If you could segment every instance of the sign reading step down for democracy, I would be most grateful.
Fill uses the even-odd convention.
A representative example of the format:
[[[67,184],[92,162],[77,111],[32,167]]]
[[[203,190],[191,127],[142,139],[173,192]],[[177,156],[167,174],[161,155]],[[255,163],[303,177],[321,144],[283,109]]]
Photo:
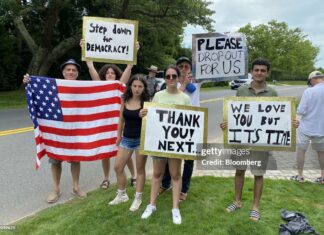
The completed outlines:
[[[239,146],[243,148],[251,147],[254,150],[270,150],[291,151],[295,151],[296,141],[296,133],[291,120],[295,119],[295,103],[293,98],[287,97],[228,97],[224,99],[224,120],[229,122],[227,132],[224,133],[224,145],[227,147]]]
[[[246,41],[244,35],[239,33],[233,34],[208,33],[204,34],[193,34],[192,43],[193,75],[198,80],[215,80],[219,81],[223,80],[227,80],[242,76],[247,76],[247,54]]]
[[[138,35],[138,22],[129,20],[94,17],[83,17],[83,38],[85,42],[82,51],[82,61],[91,60],[99,62],[103,62],[125,64],[131,63],[135,65],[137,56],[136,43]]]
[[[207,143],[207,133],[208,113],[208,109],[199,107],[176,105],[171,105],[155,103],[149,103],[145,102],[143,107],[148,109],[147,116],[143,118],[142,124],[140,152],[145,155],[184,159],[189,159],[196,160],[200,156],[200,152],[197,148],[197,146],[202,144]]]

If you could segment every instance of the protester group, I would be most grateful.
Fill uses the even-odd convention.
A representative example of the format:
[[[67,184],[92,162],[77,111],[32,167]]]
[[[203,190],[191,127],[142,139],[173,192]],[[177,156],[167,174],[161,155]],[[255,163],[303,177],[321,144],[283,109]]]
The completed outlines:
[[[130,184],[137,189],[129,209],[133,212],[140,209],[146,180],[146,163],[148,156],[140,154],[140,147],[142,120],[150,110],[143,107],[144,102],[153,102],[171,105],[200,106],[200,94],[201,82],[197,82],[192,73],[192,63],[190,58],[183,56],[176,59],[176,64],[168,66],[164,69],[164,79],[166,87],[161,91],[155,76],[158,70],[158,66],[152,65],[147,68],[148,75],[139,74],[131,75],[133,65],[129,64],[122,72],[118,66],[113,64],[106,64],[97,72],[92,61],[88,60],[86,62],[92,80],[99,80],[108,81],[117,80],[126,86],[122,99],[116,143],[118,150],[115,160],[114,170],[117,178],[117,196],[109,203],[109,207],[128,202],[129,196],[126,191],[127,185],[127,177],[125,171],[126,164],[131,172]],[[324,111],[323,107],[324,97],[324,75],[317,70],[309,74],[308,80],[311,87],[306,89],[300,101],[297,111],[300,118],[293,121],[294,125],[297,130],[297,155],[298,175],[290,177],[299,182],[304,182],[303,169],[306,151],[310,143],[317,153],[321,171],[321,176],[314,180],[320,184],[324,184]],[[143,211],[141,218],[146,220],[157,211],[157,202],[158,196],[168,190],[172,190],[172,220],[174,224],[182,224],[182,217],[179,210],[181,203],[190,203],[189,190],[191,186],[191,179],[194,168],[194,161],[156,156],[150,156],[153,160],[153,168],[149,203]],[[249,85],[241,86],[235,95],[239,97],[275,97],[279,94],[273,87],[268,85],[266,81],[270,74],[270,64],[268,60],[260,58],[252,61],[251,72],[253,80]],[[262,168],[251,167],[251,171],[254,176],[254,196],[249,218],[256,221],[260,220],[261,216],[260,209],[260,202],[263,189],[263,177],[266,172],[266,167],[269,157],[269,151],[251,151],[246,158],[263,160]],[[233,202],[223,208],[231,214],[242,207],[242,196],[246,167],[239,166],[236,170],[234,180],[235,197]],[[53,188],[47,199],[48,203],[54,203],[58,201],[61,195],[60,183],[62,171],[62,162],[56,159],[48,158],[51,165]],[[70,59],[61,64],[62,78],[69,80],[77,80],[81,67],[75,59]],[[87,193],[81,190],[79,183],[80,171],[80,162],[70,162],[73,185],[72,191],[75,196],[82,199],[87,198]],[[109,175],[110,163],[110,158],[102,159],[103,179],[99,187],[104,190],[110,187]],[[218,123],[222,129],[226,132],[227,122]],[[24,84],[29,82],[29,76],[27,73],[23,80]],[[133,153],[135,153],[135,170],[132,158]],[[192,185],[193,191],[196,186]],[[182,172],[182,162],[184,162]]]

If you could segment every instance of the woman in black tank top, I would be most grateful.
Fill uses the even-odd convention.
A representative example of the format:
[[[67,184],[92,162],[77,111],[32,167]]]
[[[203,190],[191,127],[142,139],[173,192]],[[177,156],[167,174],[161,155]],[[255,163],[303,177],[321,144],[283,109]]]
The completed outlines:
[[[136,211],[140,206],[142,202],[142,196],[145,180],[145,167],[147,156],[139,155],[140,137],[142,118],[139,117],[139,112],[142,108],[144,102],[149,100],[149,96],[145,79],[142,75],[137,74],[132,77],[127,84],[125,93],[123,97],[124,102],[122,106],[120,118],[119,120],[117,144],[119,147],[114,167],[117,177],[118,193],[114,200],[108,203],[111,205],[116,205],[125,202],[129,200],[126,190],[126,175],[124,171],[127,161],[131,158],[133,151],[135,151],[136,159],[137,178],[135,198],[130,208],[130,211]]]

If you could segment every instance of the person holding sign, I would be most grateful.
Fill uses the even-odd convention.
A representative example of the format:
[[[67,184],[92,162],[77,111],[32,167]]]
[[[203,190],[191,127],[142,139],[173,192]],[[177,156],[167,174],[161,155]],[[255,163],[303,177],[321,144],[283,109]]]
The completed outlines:
[[[266,80],[270,73],[270,64],[267,60],[263,59],[257,59],[252,62],[252,70],[251,72],[253,81],[249,85],[241,86],[237,91],[236,96],[251,97],[271,97],[278,96],[277,91],[270,87],[266,85]],[[261,161],[261,167],[253,166],[251,164],[251,172],[254,176],[254,197],[253,204],[252,208],[250,212],[250,219],[258,221],[260,217],[259,205],[263,189],[263,176],[266,171],[266,166],[268,162],[269,156],[269,152],[265,151],[250,151],[250,155],[245,158],[240,157],[243,161],[249,158],[252,160],[257,160]],[[242,194],[246,169],[247,165],[241,164],[243,165],[235,165],[236,171],[234,180],[235,186],[235,198],[234,202],[227,206],[226,210],[229,212],[234,212],[242,207]],[[220,126],[224,131],[227,127],[227,122],[223,122]],[[239,156],[232,156],[235,160],[239,160]]]
[[[114,168],[117,176],[118,193],[114,200],[108,203],[111,205],[116,205],[125,202],[129,200],[126,190],[126,176],[124,170],[126,164],[131,158],[133,151],[135,151],[136,157],[137,179],[135,198],[130,208],[130,211],[137,211],[142,202],[142,194],[145,182],[145,167],[147,156],[139,154],[140,138],[142,119],[139,115],[139,111],[143,108],[144,101],[149,101],[149,95],[146,82],[142,75],[137,74],[133,76],[127,84],[125,93],[123,99],[124,103],[121,109],[121,113],[119,121],[117,144],[119,147]]]
[[[305,90],[302,96],[301,100],[297,109],[297,114],[301,115],[300,125],[298,129],[297,136],[297,157],[298,175],[292,176],[291,179],[300,182],[304,182],[303,171],[305,158],[305,154],[310,142],[312,143],[312,149],[317,151],[318,157],[319,162],[321,170],[321,176],[315,179],[315,183],[324,184],[324,110],[323,106],[324,100],[324,75],[319,71],[314,71],[309,74],[308,80],[311,85],[311,87]]]
[[[128,64],[123,73],[119,67],[113,64],[106,64],[100,69],[98,73],[94,66],[93,61],[89,60],[85,60],[92,80],[104,80],[102,81],[109,80],[107,81],[119,80],[121,83],[126,84],[130,78],[131,72],[133,66],[132,64]],[[104,179],[100,185],[101,189],[105,189],[109,188],[110,184],[109,178],[110,164],[110,158],[107,158],[102,160],[102,166],[104,174]],[[127,161],[127,165],[131,173],[131,186],[135,186],[136,182],[135,172],[133,163],[131,158]],[[84,41],[85,40],[81,39],[80,43],[81,49],[84,45]],[[139,49],[139,44],[137,41],[137,49]]]
[[[152,213],[156,211],[156,201],[159,190],[164,172],[166,163],[168,162],[169,168],[170,173],[172,181],[172,195],[173,203],[172,214],[173,224],[181,224],[182,220],[179,208],[179,201],[181,182],[181,159],[158,157],[153,157],[153,171],[151,187],[150,204],[146,208],[144,212],[141,217],[142,219],[146,219],[150,217]],[[153,99],[153,102],[165,104],[191,105],[190,99],[187,95],[177,88],[177,82],[180,75],[180,72],[178,68],[174,66],[169,66],[164,70],[165,77],[165,81],[167,85],[167,89],[156,93]],[[140,117],[144,117],[147,113],[147,109],[142,109],[140,112]]]
[[[58,201],[61,195],[60,184],[61,177],[62,173],[62,161],[49,158],[49,162],[51,165],[51,170],[53,182],[53,191],[48,195],[47,202],[50,203],[54,203]],[[71,167],[71,172],[73,185],[72,194],[81,199],[85,198],[87,197],[87,193],[81,190],[79,185],[79,181],[81,165],[80,162],[72,161],[74,162],[69,162]],[[62,77],[67,80],[77,80],[81,67],[74,59],[70,59],[65,62],[61,64],[60,69],[61,69]],[[25,74],[23,78],[23,83],[26,84],[29,82],[29,74]]]
[[[178,78],[181,85],[179,89],[189,96],[193,106],[200,107],[200,89],[201,83],[193,83],[193,78],[191,73],[192,65],[190,59],[186,57],[181,57],[177,60],[176,64],[179,69],[182,75]],[[193,170],[194,162],[193,160],[184,160],[184,166],[182,176],[182,187],[180,195],[180,201],[186,200],[188,191],[190,186],[191,178]],[[166,167],[159,193],[160,194],[164,192],[170,188],[170,184],[171,178],[167,163]]]

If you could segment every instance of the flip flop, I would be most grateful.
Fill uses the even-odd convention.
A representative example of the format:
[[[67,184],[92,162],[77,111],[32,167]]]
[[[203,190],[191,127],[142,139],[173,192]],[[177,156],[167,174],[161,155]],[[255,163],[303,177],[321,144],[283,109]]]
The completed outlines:
[[[59,199],[61,195],[61,192],[58,192],[52,191],[49,195],[47,199],[47,202],[50,203],[56,203]]]
[[[226,211],[230,213],[233,212],[237,211],[238,210],[242,208],[240,207],[239,207],[234,203],[232,203],[226,207]]]
[[[259,221],[261,217],[260,212],[259,212],[255,210],[251,210],[250,213],[250,219],[255,221]]]
[[[100,188],[103,189],[108,189],[110,185],[110,181],[108,180],[103,180],[101,184],[100,183]]]
[[[324,184],[324,178],[323,177],[319,177],[315,179],[314,182],[315,183],[320,184]]]
[[[181,192],[179,198],[179,202],[181,202],[185,201],[187,197],[187,193],[185,193]]]
[[[291,180],[296,181],[300,183],[304,183],[305,182],[304,177],[300,177],[297,175],[293,175],[295,176],[291,176],[290,179]]]

